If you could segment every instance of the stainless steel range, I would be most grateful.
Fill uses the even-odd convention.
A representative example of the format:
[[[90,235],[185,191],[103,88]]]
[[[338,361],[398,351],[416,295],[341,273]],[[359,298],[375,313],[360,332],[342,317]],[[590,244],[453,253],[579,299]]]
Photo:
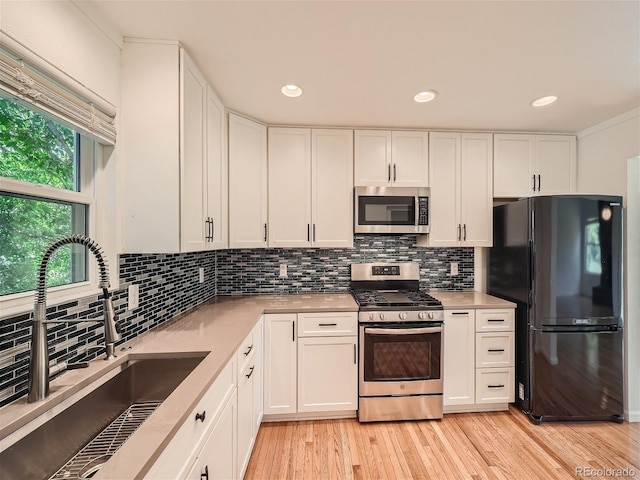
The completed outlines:
[[[443,412],[442,394],[443,334],[444,310],[439,301],[419,289],[419,263],[369,263],[351,265],[351,284],[352,292],[359,306],[359,402],[358,417],[361,422],[442,418]]]

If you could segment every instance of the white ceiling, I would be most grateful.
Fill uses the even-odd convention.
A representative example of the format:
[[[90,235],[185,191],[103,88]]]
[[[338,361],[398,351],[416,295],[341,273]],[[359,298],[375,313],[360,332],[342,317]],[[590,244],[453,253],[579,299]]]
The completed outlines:
[[[124,36],[180,40],[228,108],[248,115],[269,124],[292,125],[568,132],[576,132],[640,106],[640,1],[626,1],[283,1],[91,0],[93,10]],[[560,99],[551,106],[535,109],[528,105],[537,96],[556,94]],[[439,96],[432,103],[418,104],[412,100],[416,92],[428,89],[436,90]],[[301,86],[305,93],[295,100],[280,94],[281,86],[291,83]]]

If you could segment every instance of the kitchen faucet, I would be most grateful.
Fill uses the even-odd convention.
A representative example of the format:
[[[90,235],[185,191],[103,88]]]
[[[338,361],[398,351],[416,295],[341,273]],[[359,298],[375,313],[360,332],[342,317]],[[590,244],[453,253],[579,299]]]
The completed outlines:
[[[69,244],[77,244],[84,245],[96,258],[99,266],[100,274],[99,286],[103,291],[103,316],[105,335],[105,360],[115,359],[115,342],[122,339],[116,325],[114,312],[110,294],[108,290],[110,283],[107,263],[102,250],[98,244],[88,237],[82,235],[74,234],[59,238],[46,249],[39,267],[36,295],[32,326],[29,372],[29,389],[27,401],[31,403],[45,399],[49,393],[49,357],[47,337],[47,323],[66,323],[97,322],[101,320],[46,320],[46,271],[51,255],[60,247]]]

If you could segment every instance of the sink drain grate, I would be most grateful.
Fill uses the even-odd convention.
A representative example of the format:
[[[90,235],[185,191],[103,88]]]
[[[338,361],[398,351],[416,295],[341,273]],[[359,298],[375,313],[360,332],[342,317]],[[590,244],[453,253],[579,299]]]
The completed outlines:
[[[162,402],[145,402],[133,404],[101,432],[52,476],[49,480],[90,479],[101,467],[157,408]]]

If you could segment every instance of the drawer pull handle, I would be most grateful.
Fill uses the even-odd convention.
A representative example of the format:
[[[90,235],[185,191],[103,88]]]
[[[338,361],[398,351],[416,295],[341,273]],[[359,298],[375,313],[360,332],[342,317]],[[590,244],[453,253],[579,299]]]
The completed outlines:
[[[486,321],[491,322],[503,322],[506,320],[504,319],[489,319]]]
[[[488,349],[488,352],[503,352],[506,350],[504,349]]]
[[[503,384],[500,384],[496,385],[488,385],[488,388],[504,388],[505,385]]]
[[[197,413],[196,414],[195,419],[196,421],[201,420],[199,421],[204,422],[205,420],[206,414],[206,410],[201,413],[203,414]]]
[[[248,356],[251,351],[253,347],[253,345],[251,345],[247,348],[249,349],[244,353],[244,356]]]
[[[249,370],[249,374],[246,375],[245,374],[246,378],[250,378],[254,370],[255,366],[251,366]]]
[[[452,315],[469,315],[469,312],[465,311],[466,312],[451,312]]]
[[[208,464],[207,466],[206,464],[204,473],[201,474],[201,480],[209,480]]]
[[[321,327],[330,327],[337,326],[337,323],[319,323],[318,325]]]

